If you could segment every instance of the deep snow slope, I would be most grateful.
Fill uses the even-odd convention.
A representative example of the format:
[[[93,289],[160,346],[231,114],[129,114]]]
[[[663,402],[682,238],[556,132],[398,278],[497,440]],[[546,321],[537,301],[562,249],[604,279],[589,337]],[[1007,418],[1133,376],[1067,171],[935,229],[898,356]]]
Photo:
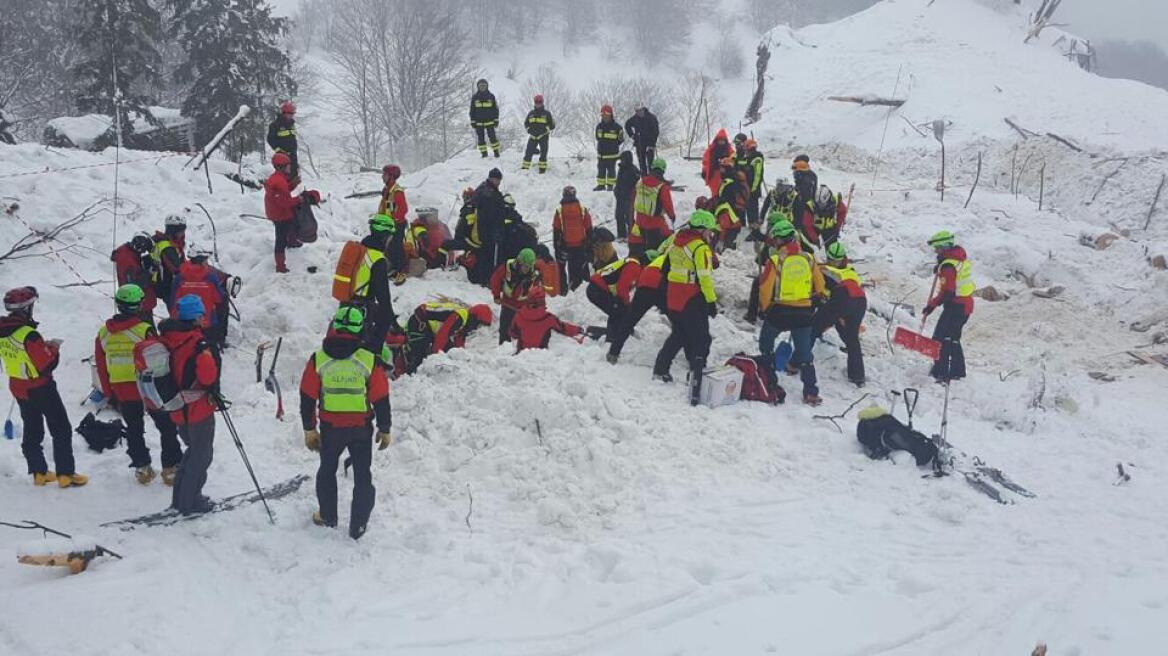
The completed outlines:
[[[84,490],[37,489],[28,484],[16,442],[0,444],[0,488],[8,518],[32,517],[67,532],[84,533],[128,556],[73,579],[0,559],[0,578],[10,600],[0,621],[4,652],[84,645],[87,653],[343,652],[542,654],[555,653],[1013,653],[1043,638],[1071,653],[1106,653],[1156,645],[1168,574],[1163,545],[1165,447],[1153,430],[1164,373],[1111,360],[1099,364],[1119,377],[1113,384],[1089,380],[1076,345],[1105,319],[1074,305],[1028,298],[1023,290],[1020,300],[981,307],[966,338],[973,376],[953,389],[950,435],[959,446],[1006,470],[1040,497],[1000,507],[955,479],[925,480],[911,463],[869,462],[859,451],[847,419],[842,434],[798,404],[769,408],[750,403],[714,410],[687,407],[681,387],[649,382],[650,359],[668,330],[662,318],[648,316],[616,368],[603,362],[603,347],[556,339],[550,351],[514,356],[488,333],[394,385],[396,446],[375,458],[378,504],[367,537],[357,544],[307,521],[315,502],[310,487],[276,504],[276,527],[255,507],[172,527],[118,534],[96,524],[161,508],[168,489],[135,485],[121,453],[88,454],[77,440],[80,468],[94,477]],[[175,157],[122,165],[118,234],[153,227],[166,212],[198,201],[216,217],[221,265],[245,279],[224,385],[253,464],[264,483],[315,470],[293,416],[295,380],[331,309],[327,273],[344,239],[358,232],[374,201],[337,201],[350,190],[377,188],[376,175],[309,180],[333,195],[321,212],[322,240],[291,255],[292,274],[271,274],[269,225],[236,216],[260,210],[261,196],[217,181],[215,195]],[[942,216],[977,253],[995,250],[1000,266],[1040,256],[978,229],[980,216],[926,199],[858,204],[848,245],[862,258],[878,309],[905,295],[918,306],[925,292],[929,254],[918,245]],[[72,413],[88,388],[80,360],[109,307],[110,285],[61,289],[74,275],[54,259],[36,258],[0,267],[3,285],[33,282],[44,292],[37,314],[47,335],[65,338],[61,387]],[[43,229],[112,192],[112,166],[3,178],[2,196],[19,198],[21,219]],[[884,322],[873,318],[865,338],[873,399],[910,384],[923,388],[917,422],[928,431],[938,425],[942,392],[927,383],[926,364],[884,345]],[[516,153],[504,153],[505,184],[527,217],[547,229],[560,185],[587,186],[591,163],[557,162],[547,177],[518,173]],[[738,323],[751,269],[747,256],[731,252],[717,275],[725,312],[714,322],[713,362],[753,346],[753,333]],[[472,155],[406,177],[411,203],[437,205],[449,217],[457,190],[482,178],[489,164]],[[111,218],[107,212],[63,236],[69,262],[85,280],[108,279]],[[280,335],[286,343],[279,370],[291,416],[283,423],[273,420],[274,400],[251,377],[254,344]],[[488,295],[453,272],[431,274],[395,290],[400,313],[436,293],[485,302]],[[107,162],[110,154],[59,154],[23,145],[5,150],[0,175]],[[842,354],[823,344],[816,350],[829,414],[841,412],[859,395],[844,379]],[[207,491],[221,496],[248,488],[246,475],[223,427]],[[600,314],[579,293],[551,304],[566,319],[596,324]],[[1028,235],[1062,219],[1017,207],[1027,220],[1012,228]],[[608,194],[583,194],[599,218],[612,215]],[[1132,463],[1133,483],[1113,487],[1114,462]],[[192,216],[192,239],[206,244],[211,234],[200,213]],[[4,530],[0,552],[11,552],[30,535]],[[843,188],[852,177],[824,169],[824,181]],[[7,220],[0,235],[6,244],[24,231]],[[695,172],[679,164],[677,178],[696,187]],[[978,279],[996,279],[998,265],[987,262]],[[68,174],[71,194],[58,193]]]

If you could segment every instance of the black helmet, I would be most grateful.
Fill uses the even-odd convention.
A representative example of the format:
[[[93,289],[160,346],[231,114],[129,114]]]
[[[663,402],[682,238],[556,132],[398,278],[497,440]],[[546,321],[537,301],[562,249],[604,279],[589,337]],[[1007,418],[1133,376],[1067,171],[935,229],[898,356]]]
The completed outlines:
[[[611,230],[605,227],[594,227],[591,236],[593,242],[600,243],[610,243],[615,241],[616,239]]]
[[[476,81],[476,88],[479,87],[489,87],[488,82],[485,78],[481,78]]]
[[[154,244],[153,239],[146,233],[140,233],[131,238],[130,245],[133,250],[141,256],[152,251]]]

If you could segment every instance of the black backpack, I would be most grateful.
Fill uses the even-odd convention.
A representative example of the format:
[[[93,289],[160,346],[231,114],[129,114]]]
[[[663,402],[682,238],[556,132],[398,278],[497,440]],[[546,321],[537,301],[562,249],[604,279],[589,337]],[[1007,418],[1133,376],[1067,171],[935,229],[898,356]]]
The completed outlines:
[[[88,413],[83,419],[75,431],[83,437],[91,450],[100,453],[104,450],[115,448],[125,436],[125,426],[121,420],[103,421],[97,420],[93,413]]]
[[[864,447],[866,454],[873,459],[886,459],[891,451],[900,450],[907,451],[913,455],[918,466],[926,466],[938,456],[937,446],[923,434],[906,426],[881,408],[874,406],[860,412],[857,427],[857,438]]]
[[[293,220],[295,233],[302,243],[313,243],[317,240],[318,234],[318,224],[311,206],[305,197],[302,196],[302,201],[295,211]]]

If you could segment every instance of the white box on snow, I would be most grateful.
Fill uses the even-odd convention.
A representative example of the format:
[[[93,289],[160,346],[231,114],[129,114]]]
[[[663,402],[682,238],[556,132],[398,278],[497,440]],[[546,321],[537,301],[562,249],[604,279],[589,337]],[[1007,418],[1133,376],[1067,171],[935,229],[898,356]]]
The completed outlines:
[[[725,366],[704,370],[700,393],[700,401],[710,408],[737,403],[740,397],[743,379],[742,371],[734,367]]]

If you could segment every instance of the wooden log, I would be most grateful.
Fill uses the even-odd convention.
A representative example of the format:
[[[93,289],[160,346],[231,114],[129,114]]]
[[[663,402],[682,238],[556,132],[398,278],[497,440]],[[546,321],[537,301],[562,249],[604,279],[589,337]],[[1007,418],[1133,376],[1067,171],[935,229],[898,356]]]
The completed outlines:
[[[1074,144],[1065,138],[1051,132],[1047,132],[1045,135],[1059,142],[1080,153],[1085,152],[1082,148]]]
[[[1157,204],[1159,200],[1161,193],[1165,185],[1165,181],[1168,180],[1168,174],[1164,174],[1161,179],[1151,205],[1148,212],[1144,228],[1144,230],[1147,230],[1149,226]]]
[[[900,107],[907,101],[903,99],[894,99],[882,98],[871,96],[829,96],[827,100],[859,104],[863,106],[874,105],[879,106]]]
[[[978,185],[982,169],[982,154],[980,151],[978,155],[977,170],[974,182],[963,208],[967,208]]]
[[[1024,140],[1038,133],[1023,128],[1008,117],[1003,119],[1009,126],[1019,133]]]
[[[1130,160],[1125,158],[1118,167],[1105,177],[1087,204],[1093,203],[1101,192],[1102,190],[1112,177],[1116,175]]]

